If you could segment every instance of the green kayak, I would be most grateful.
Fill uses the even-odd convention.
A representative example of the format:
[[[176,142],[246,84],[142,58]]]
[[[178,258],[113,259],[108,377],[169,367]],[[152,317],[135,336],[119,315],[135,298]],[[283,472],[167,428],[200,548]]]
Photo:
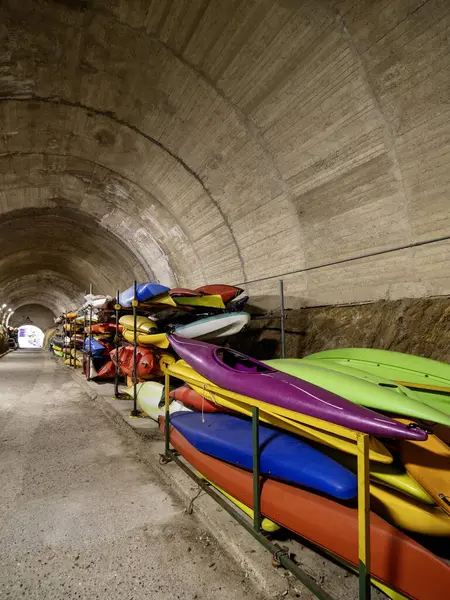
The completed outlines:
[[[450,388],[450,368],[449,364],[418,356],[385,350],[369,348],[345,348],[319,352],[308,356],[308,359],[338,362],[399,382],[407,383],[412,385],[416,384]]]
[[[322,362],[328,364],[333,363],[347,366],[391,380],[395,382],[400,382],[404,385],[414,390],[417,398],[439,410],[443,410],[447,402],[449,406],[444,411],[450,415],[450,365],[445,363],[413,355],[390,351],[368,348],[345,348],[341,349],[329,350],[309,355],[306,359]]]
[[[330,361],[326,361],[326,365],[322,366],[322,361],[311,362],[304,359],[275,359],[264,362],[269,365],[283,372],[287,373],[314,384],[322,388],[335,393],[346,399],[355,403],[375,410],[379,410],[450,426],[450,415],[441,412],[416,398],[414,392],[383,379],[372,375],[368,377],[358,377],[351,374],[335,371],[328,368]]]

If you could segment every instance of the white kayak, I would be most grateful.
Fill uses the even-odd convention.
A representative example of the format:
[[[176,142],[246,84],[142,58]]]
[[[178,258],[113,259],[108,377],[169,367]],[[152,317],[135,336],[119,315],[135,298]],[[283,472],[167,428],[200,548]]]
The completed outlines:
[[[165,414],[165,409],[164,386],[160,383],[153,381],[148,381],[137,384],[137,403],[141,410],[148,415],[154,417]],[[180,411],[192,411],[176,400],[171,400],[169,408],[169,414]],[[132,386],[122,391],[133,399],[133,388]]]
[[[186,325],[181,325],[175,328],[174,333],[182,337],[192,339],[200,339],[205,340],[221,338],[236,334],[242,330],[250,321],[250,315],[245,312],[238,312],[236,313],[225,313],[197,320]]]

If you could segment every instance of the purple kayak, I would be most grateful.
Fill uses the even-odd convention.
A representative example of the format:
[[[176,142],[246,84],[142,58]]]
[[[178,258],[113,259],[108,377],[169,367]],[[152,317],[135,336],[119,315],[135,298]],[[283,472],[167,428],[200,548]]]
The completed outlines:
[[[220,387],[277,406],[334,423],[358,431],[382,437],[408,439],[422,441],[427,440],[427,433],[416,425],[407,426],[383,415],[355,404],[335,394],[296,377],[279,371],[245,355],[233,350],[200,341],[183,338],[173,333],[168,335],[172,347],[194,370]]]

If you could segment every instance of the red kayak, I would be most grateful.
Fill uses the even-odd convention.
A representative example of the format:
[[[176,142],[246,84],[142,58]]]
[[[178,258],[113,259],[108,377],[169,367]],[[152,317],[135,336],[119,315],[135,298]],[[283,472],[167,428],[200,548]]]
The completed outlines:
[[[357,510],[311,492],[271,479],[263,479],[261,491],[261,511],[263,515],[330,552],[335,554],[358,567],[358,533]],[[450,586],[450,566],[371,511],[371,574],[381,581],[415,600],[434,600],[444,597]],[[253,506],[253,485],[252,474],[199,452],[178,432],[170,427],[170,440],[174,448],[196,469],[204,476],[238,500],[249,506]],[[160,417],[160,429],[164,429],[164,419]]]
[[[136,357],[137,363],[136,374],[139,379],[145,379],[153,376],[154,372],[158,368],[158,364],[153,353],[150,349],[142,347],[137,347]],[[133,373],[133,360],[134,350],[132,344],[127,344],[119,348],[119,360],[120,370],[122,374],[132,377]],[[116,353],[115,349],[110,352],[110,357],[113,362],[117,364]]]
[[[197,292],[200,295],[220,295],[224,303],[225,304],[229,302],[235,298],[243,292],[242,289],[237,287],[223,284],[214,284],[212,285],[208,285],[202,286],[193,291]]]
[[[208,413],[221,412],[227,412],[225,409],[204,398],[199,394],[186,385],[177,388],[169,393],[170,397],[183,403],[187,407],[195,411]]]

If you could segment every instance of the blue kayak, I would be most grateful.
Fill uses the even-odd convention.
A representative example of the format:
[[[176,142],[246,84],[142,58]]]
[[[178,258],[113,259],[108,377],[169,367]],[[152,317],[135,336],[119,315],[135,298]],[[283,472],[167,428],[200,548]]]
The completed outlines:
[[[343,500],[355,498],[357,494],[357,480],[354,474],[344,467],[296,437],[287,433],[260,424],[259,431],[261,453],[260,458],[261,474],[295,484],[305,486]],[[232,415],[221,413],[177,412],[171,416],[171,423],[197,450],[241,468],[252,470],[252,421]]]
[[[170,288],[167,287],[158,283],[148,282],[137,284],[137,300],[140,302],[145,302],[158,295],[168,292]],[[122,306],[131,306],[131,303],[134,298],[134,287],[132,286],[119,295],[119,304]]]
[[[101,344],[94,338],[91,338],[91,346],[90,348],[92,357],[93,356],[103,356],[105,355],[106,347]],[[84,346],[84,350],[89,353],[89,338],[88,336],[85,340]]]

